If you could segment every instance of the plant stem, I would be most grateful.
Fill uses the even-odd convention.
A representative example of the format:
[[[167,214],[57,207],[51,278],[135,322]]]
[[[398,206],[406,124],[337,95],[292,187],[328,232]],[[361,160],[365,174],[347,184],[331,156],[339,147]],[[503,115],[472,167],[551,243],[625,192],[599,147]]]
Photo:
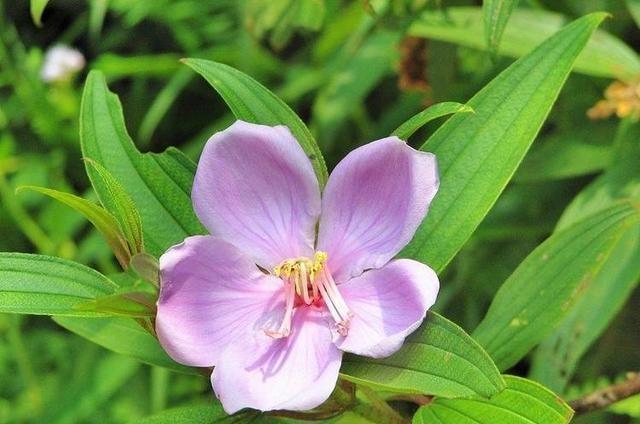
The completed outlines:
[[[610,386],[569,402],[570,406],[574,409],[576,415],[587,413],[596,410],[605,408],[612,404],[637,394],[640,394],[640,373],[629,373],[626,381]]]

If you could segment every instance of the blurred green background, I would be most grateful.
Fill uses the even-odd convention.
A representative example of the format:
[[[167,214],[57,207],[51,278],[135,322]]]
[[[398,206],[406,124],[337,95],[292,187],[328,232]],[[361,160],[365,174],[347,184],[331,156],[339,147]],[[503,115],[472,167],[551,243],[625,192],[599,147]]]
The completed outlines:
[[[106,243],[81,216],[64,205],[32,192],[15,193],[16,187],[27,184],[49,187],[93,198],[81,158],[78,135],[78,115],[83,81],[88,69],[100,69],[122,101],[128,130],[142,151],[160,151],[175,145],[196,161],[207,138],[234,120],[227,107],[208,85],[178,61],[184,57],[197,57],[226,63],[250,75],[280,96],[310,125],[331,169],[345,153],[364,143],[382,137],[429,104],[442,101],[465,101],[514,60],[500,56],[494,59],[487,52],[437,40],[408,37],[407,29],[424,12],[445,13],[453,6],[481,6],[481,1],[393,0],[389,2],[325,0],[134,0],[50,0],[39,18],[40,1],[0,1],[0,251],[34,252],[72,259],[111,274],[118,268]],[[585,112],[599,100],[612,79],[573,73],[541,133],[515,177],[492,212],[441,278],[442,290],[436,309],[469,331],[481,320],[494,293],[519,262],[552,231],[562,211],[578,192],[612,164],[619,123],[632,126],[633,117],[591,120]],[[212,395],[207,378],[175,374],[113,354],[60,328],[47,317],[0,315],[0,423],[132,422],[171,406],[207,401]],[[579,393],[636,368],[640,362],[640,292],[636,289],[611,326],[581,360],[564,393]],[[521,0],[519,8],[557,12],[570,20],[593,11],[608,11],[612,16],[602,27],[634,49],[640,45],[640,31],[633,19],[635,1],[595,0]],[[41,74],[47,49],[60,44],[72,46],[85,56],[86,66],[55,81],[44,81]],[[633,422],[628,408],[621,414],[602,412],[579,418],[584,423]],[[409,141],[418,145],[443,121],[435,121],[424,128]],[[514,371],[526,376],[532,363],[525,359]],[[635,414],[640,417],[640,400],[635,405]],[[470,32],[470,38],[484,35]]]

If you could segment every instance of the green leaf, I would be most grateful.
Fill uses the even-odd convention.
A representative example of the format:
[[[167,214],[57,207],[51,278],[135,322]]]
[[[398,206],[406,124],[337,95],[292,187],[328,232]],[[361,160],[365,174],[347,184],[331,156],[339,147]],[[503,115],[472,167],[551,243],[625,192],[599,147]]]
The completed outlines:
[[[486,50],[482,11],[479,7],[447,7],[446,14],[439,11],[427,11],[409,27],[409,35],[445,41],[481,50]],[[575,62],[574,71],[594,76],[625,79],[634,77],[640,74],[640,60],[635,52],[621,40],[603,31],[597,31]],[[516,58],[524,56],[549,37],[558,31],[566,22],[566,18],[560,14],[538,9],[521,9],[514,11],[504,31],[503,38],[498,51],[500,55]]]
[[[91,71],[86,82],[81,105],[80,131],[83,156],[99,163],[124,185],[128,194],[139,207],[146,249],[149,253],[158,256],[171,246],[180,242],[189,235],[205,233],[204,229],[195,216],[191,204],[190,193],[196,166],[177,150],[170,148],[161,154],[147,153],[143,154],[138,151],[126,131],[121,105],[116,95],[109,92],[102,74],[96,71]],[[94,168],[87,163],[85,167],[94,188],[103,204],[110,210],[116,209],[108,188]]]
[[[497,54],[498,49],[504,30],[511,15],[515,9],[518,3],[518,0],[484,0],[483,3],[484,27],[488,50],[493,55]]]
[[[553,36],[528,55],[517,61],[499,75],[467,103],[476,113],[454,115],[431,136],[421,149],[433,152],[437,158],[440,171],[440,189],[431,206],[427,217],[417,231],[412,241],[401,254],[428,264],[438,272],[444,268],[466,242],[491,208],[516,170],[541,127],[570,72],[573,62],[605,15],[598,13],[580,18]]]
[[[91,311],[105,315],[145,318],[153,317],[156,315],[155,304],[155,297],[145,292],[133,292],[118,293],[106,296],[101,296],[87,302],[81,303],[75,306],[75,309],[81,311]]]
[[[619,146],[614,154],[610,167],[600,176],[593,181],[574,198],[563,213],[557,224],[556,230],[565,228],[585,217],[611,206],[621,199],[630,198],[640,200],[640,168],[638,164],[640,160],[640,145],[637,141],[640,136],[640,123],[626,120],[621,122],[615,138],[614,144]]]
[[[429,122],[433,120],[450,114],[454,114],[459,112],[472,113],[473,109],[466,105],[455,102],[442,102],[431,106],[418,113],[395,129],[392,134],[404,140],[406,140],[414,134],[419,129]]]
[[[270,125],[286,125],[299,143],[311,161],[321,187],[326,183],[328,175],[325,163],[319,148],[309,130],[297,115],[281,100],[257,81],[242,72],[223,64],[200,59],[185,59],[184,63],[205,78],[222,97],[237,119],[259,124]]]
[[[154,286],[159,287],[160,283],[160,277],[159,264],[158,260],[150,255],[143,253],[133,255],[131,262],[131,266],[138,276],[154,285]]]
[[[114,253],[121,266],[125,269],[127,268],[131,258],[131,252],[124,236],[114,216],[98,205],[75,195],[41,187],[29,186],[21,186],[18,190],[31,190],[46,195],[63,203],[82,214],[85,218],[91,222],[94,226],[104,237]]]
[[[576,369],[578,362],[592,344],[605,330],[616,315],[624,305],[640,279],[640,230],[637,225],[625,234],[574,308],[555,331],[541,343],[534,355],[530,375],[534,379],[559,392],[563,392]],[[556,232],[566,228],[583,218],[585,214],[592,214],[607,208],[624,198],[630,198],[640,201],[640,146],[637,142],[640,131],[640,124],[630,121],[621,121],[614,143],[617,148],[615,159],[605,173],[588,186],[576,196],[564,213],[557,227]]]
[[[78,263],[48,256],[19,253],[0,253],[0,312],[44,315],[99,316],[104,314],[88,311],[84,312],[74,309],[77,304],[91,300],[99,296],[113,293],[117,286],[106,277],[94,270]]]
[[[350,355],[344,357],[341,372],[344,378],[354,382],[371,386],[387,391],[421,393],[446,397],[461,397],[473,395],[488,397],[504,389],[504,383],[496,367],[489,356],[474,340],[455,324],[435,313],[429,312],[423,326],[408,338],[400,351],[389,357],[381,359],[375,359]]]
[[[41,21],[42,15],[47,4],[48,4],[49,0],[30,0],[30,11],[32,19],[36,26],[42,27],[42,23]]]
[[[579,361],[596,339],[600,336],[624,305],[640,280],[640,225],[636,225],[625,233],[584,292],[569,314],[555,331],[541,343],[534,354],[529,377],[562,394],[575,371]]]
[[[436,399],[430,404],[419,409],[413,419],[413,424],[447,424],[451,423],[462,424],[565,424],[571,420],[573,412],[569,406],[551,391],[532,381],[513,376],[505,376],[506,389],[488,400],[484,399]]]
[[[105,189],[103,196],[106,208],[109,204],[114,208],[109,210],[117,220],[128,243],[132,254],[136,254],[144,251],[143,233],[141,219],[133,201],[124,188],[113,176],[110,172],[99,163],[89,158],[84,160],[91,165],[101,179]]]
[[[620,243],[627,241],[624,236],[631,231],[637,231],[640,221],[640,212],[636,206],[625,202],[602,211],[560,232],[555,233],[539,246],[524,260],[499,289],[486,315],[473,334],[477,341],[484,346],[501,370],[507,369],[519,360],[554,329],[571,311],[573,306],[584,294],[586,289],[592,284]]]
[[[190,374],[198,374],[196,369],[183,366],[173,361],[164,351],[155,337],[130,318],[119,317],[85,318],[54,316],[54,321],[63,327],[105,348],[120,354],[133,357],[147,364],[155,365]]]
[[[218,402],[212,402],[207,404],[201,405],[186,406],[178,407],[166,410],[154,415],[135,421],[139,424],[188,424],[196,422],[205,423],[215,423],[229,421],[234,423],[233,419],[226,414]]]
[[[626,5],[637,27],[640,27],[640,0],[625,0]]]

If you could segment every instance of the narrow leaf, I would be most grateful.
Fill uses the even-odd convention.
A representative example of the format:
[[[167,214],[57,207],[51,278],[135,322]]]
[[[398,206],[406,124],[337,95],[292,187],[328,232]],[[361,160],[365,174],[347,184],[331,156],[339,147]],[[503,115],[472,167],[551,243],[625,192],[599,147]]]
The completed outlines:
[[[136,254],[142,252],[144,248],[142,226],[141,219],[133,201],[124,188],[113,176],[110,172],[99,163],[94,160],[88,158],[84,160],[93,167],[105,186],[104,196],[105,200],[105,206],[112,205],[113,209],[110,211],[118,221],[127,241],[128,241],[132,254]]]
[[[625,304],[640,279],[640,225],[636,225],[624,234],[581,297],[568,315],[557,329],[541,343],[534,354],[529,377],[560,393],[563,393],[574,373],[580,359],[594,342],[606,329],[609,324]]]
[[[341,371],[345,379],[375,387],[387,391],[421,393],[446,397],[461,397],[473,395],[488,397],[504,389],[504,383],[496,367],[488,355],[474,340],[455,324],[433,312],[429,312],[426,320],[422,327],[409,337],[400,351],[390,357],[382,359],[374,359],[349,355],[344,357]]]
[[[428,264],[439,272],[444,268],[469,238],[491,208],[516,170],[545,120],[578,55],[605,15],[598,13],[578,19],[547,40],[527,56],[517,61],[498,76],[467,103],[476,113],[454,115],[429,138],[422,148],[435,154],[439,163],[441,183],[439,192],[430,208],[428,217],[421,225],[412,241],[402,254]]]
[[[131,318],[119,317],[87,318],[55,316],[54,320],[63,327],[97,344],[117,353],[133,357],[145,363],[159,366],[190,374],[197,374],[197,370],[175,363],[164,351],[155,337],[144,329]]]
[[[122,316],[138,318],[143,318],[154,317],[156,313],[155,306],[155,299],[149,293],[141,292],[126,292],[124,293],[118,293],[106,296],[100,296],[93,300],[76,305],[75,309],[81,311],[91,311],[105,315]]]
[[[0,253],[0,312],[43,315],[94,316],[100,316],[105,314],[91,311],[80,311],[74,308],[80,303],[94,299],[99,296],[113,293],[117,286],[106,277],[92,269],[77,263],[53,257],[20,253]]]
[[[489,52],[493,55],[497,54],[498,49],[504,30],[511,15],[515,9],[518,3],[518,0],[483,0],[483,7],[485,35]]]
[[[484,399],[437,399],[428,405],[420,408],[413,419],[413,424],[447,424],[451,423],[462,424],[566,424],[571,420],[573,412],[567,404],[552,392],[535,382],[518,377],[510,376],[505,376],[506,389],[488,400]]]
[[[570,311],[573,306],[584,294],[589,285],[594,284],[598,274],[629,231],[637,231],[640,224],[640,210],[628,203],[622,203],[600,212],[562,231],[555,233],[533,251],[508,278],[495,296],[487,314],[472,335],[485,347],[500,369],[504,370],[512,366],[553,330]]]
[[[47,4],[48,4],[49,0],[30,0],[30,11],[32,19],[36,26],[42,27],[42,23],[41,21],[42,15]]]
[[[41,187],[29,186],[21,186],[18,190],[29,190],[44,194],[65,204],[80,213],[93,224],[96,229],[101,233],[111,248],[123,269],[127,269],[131,258],[131,252],[124,236],[114,216],[98,205],[75,195]]]
[[[578,362],[595,340],[605,331],[609,324],[624,305],[640,279],[640,228],[636,226],[625,234],[574,308],[557,329],[539,345],[534,356],[530,376],[536,380],[559,392],[563,392],[576,369]],[[627,120],[621,122],[614,143],[616,150],[615,159],[606,171],[578,194],[569,205],[558,224],[556,232],[566,228],[584,217],[610,207],[621,199],[628,198],[640,201],[640,146],[637,142],[640,131],[640,124]]]
[[[404,140],[408,140],[415,132],[431,121],[438,118],[451,114],[462,112],[468,113],[473,112],[472,108],[466,105],[455,102],[442,102],[431,106],[418,113],[395,129],[392,134]]]
[[[116,95],[108,91],[103,75],[99,72],[91,71],[86,82],[81,105],[80,124],[81,146],[84,157],[92,159],[108,170],[114,178],[124,185],[128,194],[139,207],[142,223],[146,250],[153,255],[159,255],[171,246],[180,242],[189,235],[204,233],[204,229],[195,216],[191,204],[190,193],[196,166],[177,150],[171,148],[161,154],[146,153],[142,155],[135,147],[125,128],[122,108]],[[91,182],[101,201],[110,210],[116,209],[108,188],[96,170],[88,162],[85,166]]]
[[[485,39],[482,10],[478,7],[448,7],[445,14],[440,11],[427,11],[408,28],[409,35],[434,39],[453,43],[485,51],[487,47]],[[616,37],[602,30],[597,32],[577,58],[574,71],[593,76],[624,79],[632,78],[640,74],[640,59],[633,49]],[[514,11],[506,26],[498,51],[500,55],[516,58],[523,57],[546,39],[560,30],[567,20],[563,15],[539,9],[527,9],[521,8]]]
[[[272,125],[284,125],[289,128],[311,161],[321,187],[326,183],[328,175],[325,163],[319,148],[309,130],[298,116],[281,100],[277,96],[251,77],[235,69],[223,64],[200,59],[186,59],[182,61],[207,80],[211,85],[223,98],[237,119],[259,124]]]

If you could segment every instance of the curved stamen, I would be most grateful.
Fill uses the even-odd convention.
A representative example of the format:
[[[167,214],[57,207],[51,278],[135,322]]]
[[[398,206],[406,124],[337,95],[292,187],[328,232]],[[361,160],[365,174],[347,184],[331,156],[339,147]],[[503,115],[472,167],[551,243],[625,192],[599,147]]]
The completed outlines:
[[[282,324],[277,331],[265,330],[268,335],[275,338],[287,337],[290,333],[296,294],[305,305],[312,305],[322,299],[332,317],[335,322],[338,333],[343,336],[347,335],[350,321],[352,314],[348,306],[344,300],[326,264],[327,256],[325,252],[317,251],[314,256],[314,261],[304,257],[293,259],[288,259],[284,261],[274,269],[274,274],[282,279],[285,285],[286,297],[286,309]]]
[[[266,329],[264,330],[267,335],[273,338],[281,338],[286,337],[290,334],[291,328],[291,324],[293,315],[295,296],[296,291],[295,284],[291,280],[291,278],[287,278],[285,282],[285,286],[286,294],[285,302],[286,308],[283,320],[278,330],[270,330]]]

